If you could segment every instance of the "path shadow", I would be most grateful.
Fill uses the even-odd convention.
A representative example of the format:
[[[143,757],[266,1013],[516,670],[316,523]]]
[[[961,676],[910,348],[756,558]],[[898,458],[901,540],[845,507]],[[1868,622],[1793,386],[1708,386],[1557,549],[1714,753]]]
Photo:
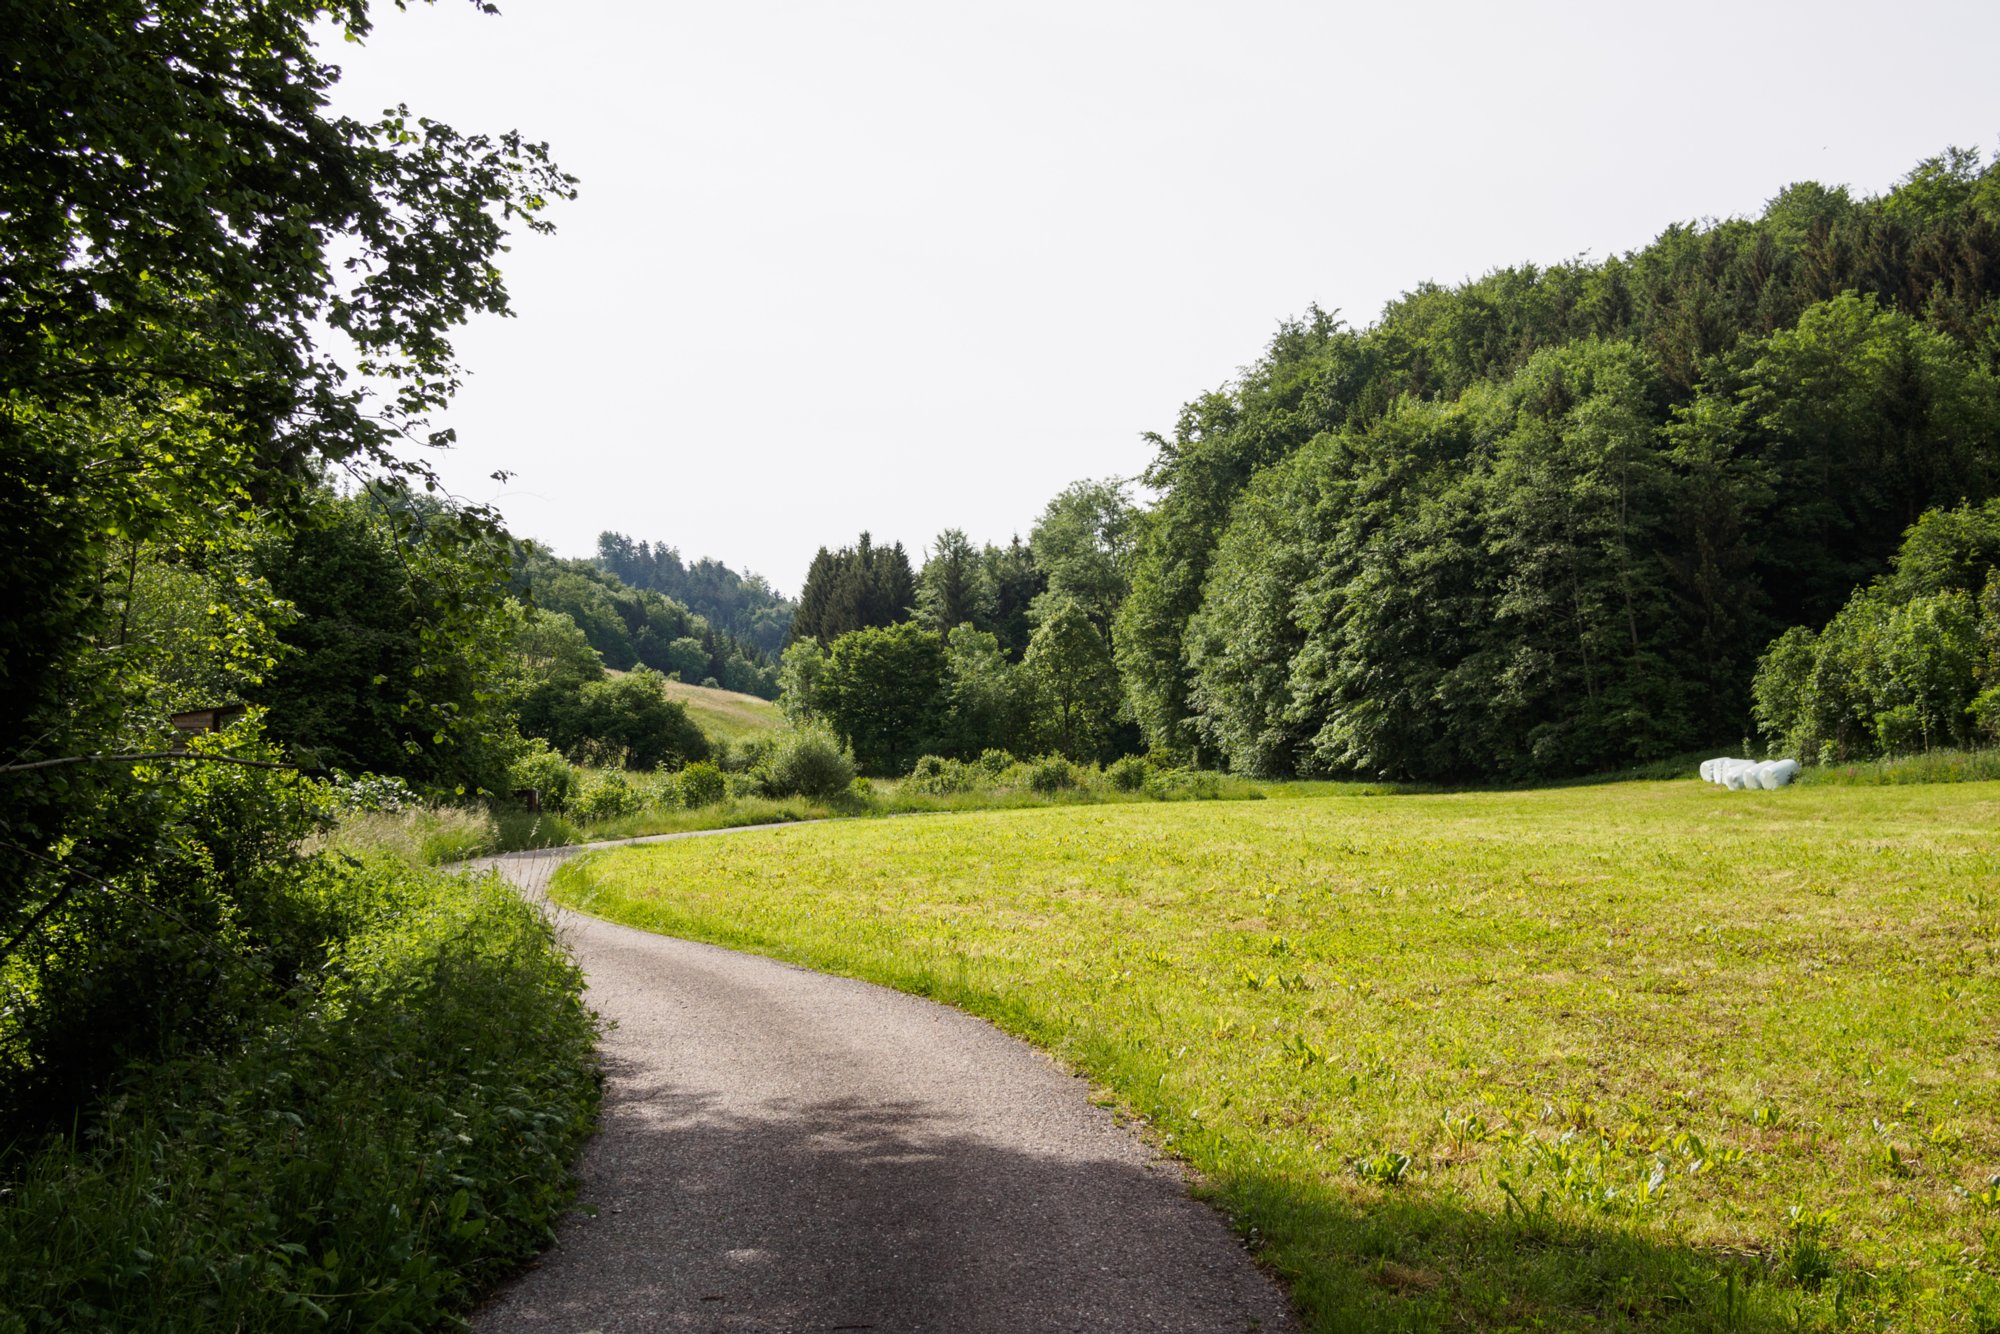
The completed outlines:
[[[585,1157],[585,1192],[552,1251],[478,1312],[476,1331],[900,1331],[1273,1331],[1296,1327],[1283,1299],[1253,1266],[1218,1214],[1189,1207],[1174,1167],[1006,1148],[949,1125],[915,1104],[779,1100],[746,1115],[684,1088],[640,1085],[640,1072],[614,1061],[606,1130]],[[1345,1331],[1479,1329],[1746,1331],[1761,1334],[1795,1328],[1789,1305],[1761,1278],[1761,1262],[1534,1215],[1497,1215],[1412,1194],[1361,1204],[1248,1168],[1211,1189],[1288,1221],[1301,1243],[1272,1257],[1295,1272],[1308,1250],[1321,1258],[1297,1294],[1317,1314],[1311,1328]]]
[[[779,1100],[746,1115],[685,1089],[637,1084],[640,1072],[613,1062],[605,1131],[586,1153],[580,1211],[564,1224],[556,1247],[479,1311],[473,1325],[479,1331],[786,1331],[1280,1330],[1294,1328],[1282,1292],[1255,1268],[1218,1216],[1187,1202],[1178,1172],[1169,1167],[1009,1149],[954,1128],[914,1104]]]

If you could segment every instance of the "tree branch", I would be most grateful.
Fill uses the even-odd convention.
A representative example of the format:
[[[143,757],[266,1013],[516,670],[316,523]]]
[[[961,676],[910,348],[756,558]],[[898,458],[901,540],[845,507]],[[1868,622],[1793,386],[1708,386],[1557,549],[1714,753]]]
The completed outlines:
[[[109,764],[165,761],[170,762],[206,762],[232,764],[247,767],[307,773],[325,772],[317,768],[293,764],[183,751],[104,754],[60,757],[30,762],[0,764],[0,773],[32,771],[78,764]]]

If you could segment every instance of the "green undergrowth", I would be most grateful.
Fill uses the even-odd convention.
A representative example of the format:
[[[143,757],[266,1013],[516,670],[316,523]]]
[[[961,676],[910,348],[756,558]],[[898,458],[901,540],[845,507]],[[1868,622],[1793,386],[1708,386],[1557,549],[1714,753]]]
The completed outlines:
[[[559,950],[546,921],[499,881],[416,871],[387,857],[330,881],[327,920],[346,924],[323,967],[262,1009],[241,1040],[221,1050],[189,1051],[139,1069],[73,1132],[11,1150],[0,1203],[0,1331],[115,1330],[423,1329],[451,1324],[481,1289],[543,1248],[569,1195],[569,1164],[594,1120],[596,1022],[581,1001],[581,975]]]
[[[943,792],[911,780],[860,780],[830,798],[763,795],[738,775],[716,773],[717,799],[688,805],[680,776],[579,769],[585,793],[611,788],[617,797],[590,807],[616,813],[585,819],[578,810],[530,812],[508,804],[425,805],[412,802],[384,810],[348,810],[318,845],[368,862],[385,858],[438,867],[494,853],[763,824],[946,812],[1185,800],[1247,800],[1361,790],[1364,785],[1260,782],[1200,771],[1147,770],[1147,781],[1126,790],[1093,766],[1043,764],[1044,772],[1060,767],[1059,784],[1042,791],[1006,776]]]
[[[2000,748],[1972,750],[1936,750],[1912,755],[1845,764],[1810,765],[1801,772],[1798,782],[1811,785],[1886,785],[2000,781]]]
[[[959,1005],[1049,1049],[1100,1083],[1161,1142],[1186,1157],[1319,1330],[1992,1330],[2000,1327],[2000,807],[2000,785],[1812,787],[1746,794],[1686,780],[1536,791],[1016,810],[887,823],[856,821],[590,854],[557,875],[557,901],[601,916],[869,979]]]

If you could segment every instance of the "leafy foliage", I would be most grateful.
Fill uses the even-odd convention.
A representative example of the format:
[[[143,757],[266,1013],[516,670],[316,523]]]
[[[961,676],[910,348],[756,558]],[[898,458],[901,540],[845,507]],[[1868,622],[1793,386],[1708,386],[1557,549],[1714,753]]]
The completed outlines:
[[[567,1164],[593,1124],[597,1095],[594,1020],[581,1002],[582,977],[555,946],[549,923],[502,884],[386,866],[325,871],[317,887],[319,924],[339,926],[331,952],[284,997],[262,1004],[243,1044],[183,1054],[127,1080],[117,1101],[79,1130],[37,1145],[0,1198],[0,1326],[12,1329],[281,1329],[306,1323],[427,1329],[453,1320],[479,1290],[538,1251],[569,1198]]]
[[[940,637],[912,621],[899,624],[847,633],[834,641],[821,671],[816,699],[818,712],[851,749],[861,772],[887,776],[905,773],[918,756],[937,750],[949,720],[948,660]]]
[[[1821,631],[1795,626],[1775,641],[1760,662],[1754,688],[1758,727],[1776,746],[1800,758],[1832,763],[2000,740],[2000,499],[1932,513],[1911,528],[1891,573],[1853,596]]]
[[[207,1311],[223,1329],[292,1325],[343,1302],[359,1324],[435,1324],[542,1236],[563,1195],[560,1166],[586,1126],[594,1093],[578,982],[531,911],[501,893],[361,874],[336,856],[305,853],[330,797],[290,768],[296,762],[362,765],[429,785],[469,786],[505,771],[512,731],[491,705],[506,643],[506,537],[491,511],[440,504],[429,466],[402,446],[450,443],[427,423],[458,383],[451,332],[473,314],[508,312],[497,258],[511,227],[548,231],[542,212],[574,184],[521,135],[471,136],[399,109],[370,125],[331,113],[316,24],[368,31],[366,3],[111,1],[55,6],[0,2],[0,593],[0,1139],[12,1188],[0,1198],[1,1327],[180,1325]],[[256,704],[228,728],[190,739],[169,724],[175,708]],[[35,1155],[51,1127],[96,1132]]]
[[[500,783],[507,726],[494,709],[508,631],[502,607],[506,548],[478,530],[465,531],[459,514],[397,494],[373,491],[347,500],[321,493],[287,532],[268,541],[259,563],[269,586],[292,610],[277,634],[281,652],[259,681],[243,688],[244,697],[266,708],[266,733],[302,760],[322,767],[402,776],[422,784],[470,790]]]
[[[705,557],[688,564],[676,548],[665,543],[634,542],[622,533],[604,532],[599,536],[597,564],[633,588],[656,592],[682,605],[714,627],[753,647],[765,657],[775,657],[787,644],[796,605],[775,592],[760,574],[739,575],[720,562]]]
[[[856,777],[855,760],[829,729],[811,726],[787,730],[774,736],[770,749],[757,769],[764,791],[775,797],[801,796],[826,802],[845,794]]]
[[[1051,592],[1040,613],[1040,620],[1020,669],[1035,693],[1038,726],[1043,735],[1062,754],[1081,759],[1095,759],[1109,742],[1119,703],[1117,672],[1108,645],[1083,606],[1067,596]]]
[[[1502,270],[1456,288],[1419,286],[1358,332],[1318,309],[1287,325],[1237,382],[1190,402],[1144,478],[1161,498],[1141,519],[1112,639],[1129,706],[1151,748],[1167,756],[1217,757],[1255,773],[1355,773],[1450,779],[1569,774],[1645,761],[1741,734],[1757,652],[1788,625],[1821,623],[1887,563],[1901,531],[1927,510],[2000,491],[2000,461],[1989,445],[2000,414],[2000,170],[1958,151],[1923,164],[1886,197],[1864,201],[1806,184],[1783,191],[1757,220],[1668,229],[1649,248],[1602,262]]]
[[[692,685],[710,684],[741,693],[773,699],[777,692],[776,670],[759,648],[718,628],[680,603],[651,590],[630,586],[616,574],[587,561],[559,560],[531,542],[523,545],[514,576],[514,588],[524,602],[568,616],[611,669],[626,670],[642,665]]]

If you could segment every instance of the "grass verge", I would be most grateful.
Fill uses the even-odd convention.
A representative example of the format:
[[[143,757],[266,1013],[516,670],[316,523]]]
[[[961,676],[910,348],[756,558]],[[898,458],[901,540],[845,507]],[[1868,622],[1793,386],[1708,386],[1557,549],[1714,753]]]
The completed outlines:
[[[581,1002],[581,977],[556,946],[547,923],[501,883],[417,871],[385,862],[340,878],[338,912],[352,927],[321,971],[263,1014],[261,1024],[231,1050],[190,1054],[141,1070],[78,1132],[12,1154],[0,1203],[0,1330],[240,1330],[320,1327],[418,1329],[449,1325],[480,1289],[542,1248],[569,1193],[568,1165],[594,1120],[596,1023]]]
[[[889,824],[859,821],[593,854],[558,876],[556,899],[602,916],[878,981],[963,1006],[1057,1053],[1103,1084],[1193,1164],[1320,1330],[1991,1330],[2000,1327],[2000,821],[2000,785],[1800,788],[1745,795],[1686,780],[1545,791],[1006,811]]]

